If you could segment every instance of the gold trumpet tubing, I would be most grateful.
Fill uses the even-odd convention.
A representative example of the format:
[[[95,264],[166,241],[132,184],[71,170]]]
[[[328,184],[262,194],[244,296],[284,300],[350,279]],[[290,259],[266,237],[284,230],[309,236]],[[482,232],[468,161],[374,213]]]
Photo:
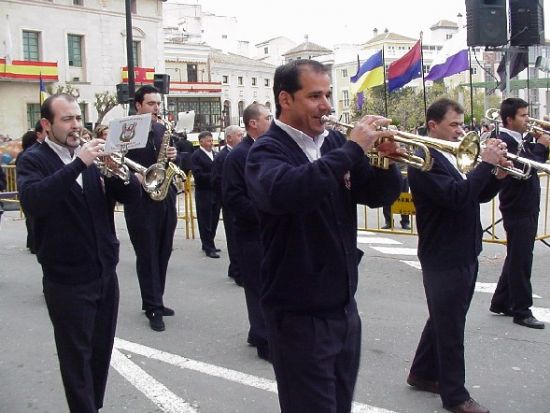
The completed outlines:
[[[404,163],[412,167],[425,171],[429,171],[433,165],[433,161],[428,146],[421,142],[401,136],[398,132],[392,139],[395,142],[403,144],[408,148],[413,148],[422,151],[424,154],[424,158],[414,154],[415,150],[408,151],[407,154],[402,154],[398,153],[387,155],[386,157],[400,163]]]
[[[550,164],[543,163],[539,162],[513,154],[508,153],[507,158],[511,160],[522,164],[527,165],[531,168],[545,173],[550,175]]]
[[[534,126],[537,127],[546,133],[549,133],[544,128],[550,129],[550,122],[539,119],[529,117],[527,118],[529,123]]]

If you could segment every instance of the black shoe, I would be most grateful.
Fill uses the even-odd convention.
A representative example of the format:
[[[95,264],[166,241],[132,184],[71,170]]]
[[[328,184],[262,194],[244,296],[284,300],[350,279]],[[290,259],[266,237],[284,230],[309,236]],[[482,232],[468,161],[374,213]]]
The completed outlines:
[[[440,394],[439,383],[436,381],[424,379],[412,374],[409,374],[406,381],[408,385],[416,389],[421,391],[425,391],[437,394]]]
[[[209,251],[205,252],[206,256],[212,258],[220,258],[220,255],[218,254],[214,251]]]
[[[406,230],[410,230],[411,229],[410,224],[406,223],[405,223],[401,225],[402,229]]]
[[[149,310],[145,312],[146,316],[149,320],[150,326],[152,330],[160,332],[165,330],[165,324],[163,320],[163,316],[161,311],[155,310]]]
[[[173,309],[166,307],[162,307],[161,312],[163,316],[173,316],[175,315],[175,311]]]
[[[215,249],[212,251],[217,252],[221,252],[221,249],[217,248],[213,248]]]
[[[491,305],[489,309],[489,311],[495,314],[501,314],[505,316],[513,316],[513,314],[511,310],[506,308],[502,308],[495,305]]]
[[[243,287],[244,285],[243,280],[240,278],[235,278],[234,280],[236,285],[240,286],[238,287]]]
[[[382,229],[391,229],[391,225],[390,223],[386,223],[385,225],[380,228]]]
[[[529,316],[525,318],[514,318],[513,322],[519,325],[524,326],[529,328],[540,329],[544,329],[546,325],[542,322],[538,320],[533,316]]]

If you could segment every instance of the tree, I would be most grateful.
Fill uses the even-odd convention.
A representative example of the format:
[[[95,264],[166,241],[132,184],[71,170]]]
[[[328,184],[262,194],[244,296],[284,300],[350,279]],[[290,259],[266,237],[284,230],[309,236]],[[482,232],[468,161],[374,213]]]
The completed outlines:
[[[118,103],[116,95],[108,91],[97,93],[95,95],[95,100],[94,105],[96,109],[98,114],[98,118],[96,122],[97,125],[101,124],[102,121],[107,113],[112,109],[118,105]]]

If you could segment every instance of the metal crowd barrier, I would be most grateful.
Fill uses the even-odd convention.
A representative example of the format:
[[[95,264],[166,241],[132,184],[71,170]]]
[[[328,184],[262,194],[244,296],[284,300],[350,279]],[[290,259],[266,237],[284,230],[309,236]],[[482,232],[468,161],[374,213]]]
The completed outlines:
[[[1,166],[5,176],[6,180],[6,186],[5,190],[0,192],[0,201],[3,205],[4,210],[20,210],[20,214],[22,214],[20,207],[20,203],[18,197],[17,185],[16,178],[16,172],[15,165],[10,164],[8,165],[3,165]]]
[[[404,191],[391,207],[392,215],[392,221],[398,221],[400,214],[410,215],[410,230],[404,230],[400,228],[393,222],[391,229],[381,229],[385,222],[382,212],[382,208],[370,209],[365,206],[358,207],[358,227],[359,231],[366,231],[378,233],[397,234],[402,235],[417,235],[415,220],[415,210],[411,194]],[[502,216],[500,215],[498,194],[492,201],[481,205],[481,210],[483,234],[483,241],[490,243],[506,244],[506,235],[502,223]],[[545,240],[550,238],[549,220],[550,216],[550,175],[540,172],[539,176],[541,184],[541,198],[539,218],[539,225],[536,240],[541,241],[550,246]]]

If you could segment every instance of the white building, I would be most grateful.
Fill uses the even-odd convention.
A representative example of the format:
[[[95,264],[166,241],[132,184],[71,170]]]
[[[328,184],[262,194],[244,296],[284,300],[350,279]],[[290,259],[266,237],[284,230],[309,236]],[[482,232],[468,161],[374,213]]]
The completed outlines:
[[[255,45],[256,51],[255,59],[277,66],[281,65],[285,63],[283,55],[296,46],[297,43],[283,36],[279,36],[277,37],[266,40]]]
[[[95,122],[97,114],[93,105],[95,93],[106,91],[116,92],[115,85],[123,81],[123,69],[126,65],[125,9],[123,1],[91,0],[53,0],[49,1],[23,0],[0,0],[2,26],[9,24],[12,63],[7,65],[5,55],[0,61],[0,133],[6,133],[13,137],[19,137],[39,119],[39,83],[40,73],[47,86],[55,89],[57,85],[71,84],[77,89],[85,121]],[[137,68],[137,82],[152,83],[152,73],[165,71],[161,36],[162,0],[132,0],[134,62]],[[109,113],[110,118],[123,115],[123,107],[119,107]],[[0,42],[6,40],[6,30],[0,30]]]

